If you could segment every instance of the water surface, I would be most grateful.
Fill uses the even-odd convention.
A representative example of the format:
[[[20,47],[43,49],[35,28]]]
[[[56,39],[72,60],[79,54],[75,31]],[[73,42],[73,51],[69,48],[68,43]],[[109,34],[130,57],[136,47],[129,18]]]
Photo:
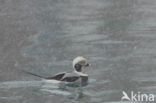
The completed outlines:
[[[1,31],[0,40],[0,102],[5,103],[74,103],[130,103],[127,101],[121,101],[122,91],[126,91],[128,94],[131,91],[156,94],[156,49],[156,22],[156,1],[154,0],[43,0],[2,0],[0,3],[0,19],[1,23],[0,30]],[[89,69],[85,69],[85,72],[89,74],[90,82],[88,86],[83,87],[82,94],[78,91],[72,88],[65,90],[59,89],[56,85],[43,83],[40,78],[23,73],[22,70],[28,71],[44,76],[50,76],[56,73],[64,71],[72,71],[72,61],[75,56],[85,56],[92,65]]]

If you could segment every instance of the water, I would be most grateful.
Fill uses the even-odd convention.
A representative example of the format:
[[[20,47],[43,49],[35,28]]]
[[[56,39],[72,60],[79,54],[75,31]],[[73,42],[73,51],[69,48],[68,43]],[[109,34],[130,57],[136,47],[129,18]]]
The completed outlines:
[[[1,32],[0,39],[0,103],[131,103],[127,101],[121,101],[122,91],[130,92],[131,91],[156,94],[156,49],[155,45],[156,43],[156,22],[155,24],[156,16],[156,0],[43,0],[2,0],[0,3],[0,19],[1,23],[0,30]],[[49,84],[42,82],[40,78],[23,73],[21,70],[29,71],[47,77],[59,72],[68,71],[72,71],[72,59],[79,55],[86,57],[92,66],[84,71],[89,74],[90,82],[87,86],[82,88],[82,91],[76,88],[69,88],[65,90],[60,89],[56,84]]]

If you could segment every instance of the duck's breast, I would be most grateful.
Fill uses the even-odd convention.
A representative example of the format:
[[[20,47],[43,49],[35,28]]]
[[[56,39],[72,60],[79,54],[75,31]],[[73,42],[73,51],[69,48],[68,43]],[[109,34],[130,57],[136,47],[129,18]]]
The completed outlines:
[[[82,83],[87,82],[88,82],[88,76],[81,76],[81,82],[84,82]]]

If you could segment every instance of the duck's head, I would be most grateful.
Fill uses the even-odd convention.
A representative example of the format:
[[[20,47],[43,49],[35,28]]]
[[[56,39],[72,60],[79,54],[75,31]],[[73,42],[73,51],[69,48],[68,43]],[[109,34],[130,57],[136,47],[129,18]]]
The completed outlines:
[[[82,68],[85,67],[87,67],[91,65],[92,64],[88,64],[87,59],[81,56],[76,57],[73,61],[73,69],[74,67],[75,71],[80,72],[82,72]]]

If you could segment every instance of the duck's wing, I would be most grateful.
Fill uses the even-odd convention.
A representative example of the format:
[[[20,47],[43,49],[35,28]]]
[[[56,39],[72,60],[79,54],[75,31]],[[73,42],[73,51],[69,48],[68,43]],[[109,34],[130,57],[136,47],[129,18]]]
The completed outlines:
[[[48,77],[45,79],[49,79],[60,80],[63,78],[66,73],[67,72],[63,72],[59,73],[51,77]]]
[[[61,80],[63,81],[70,82],[74,82],[80,79],[80,77],[74,76],[72,77],[66,77]]]
[[[75,73],[66,73],[61,80],[62,81],[70,82],[74,82],[80,79],[80,76]]]

